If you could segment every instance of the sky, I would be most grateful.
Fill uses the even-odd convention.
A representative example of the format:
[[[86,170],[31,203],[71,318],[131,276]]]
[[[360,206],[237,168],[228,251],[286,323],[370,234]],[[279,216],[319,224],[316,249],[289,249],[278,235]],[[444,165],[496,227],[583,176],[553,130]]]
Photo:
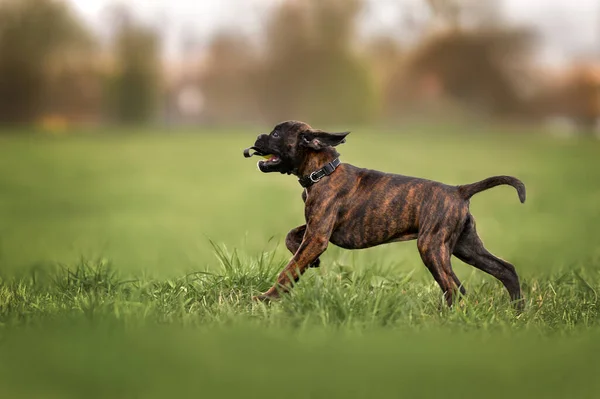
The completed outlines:
[[[207,40],[214,31],[229,26],[236,26],[249,35],[260,31],[262,20],[272,5],[283,0],[66,0],[88,21],[101,33],[107,24],[106,7],[112,3],[122,3],[127,5],[144,19],[160,27],[167,38],[167,53],[177,53],[177,41],[184,32],[188,32],[200,40]],[[600,54],[600,0],[501,0],[504,16],[511,23],[516,25],[525,24],[533,27],[539,35],[541,47],[539,53],[540,60],[547,63],[558,64],[571,60],[584,54]],[[402,19],[401,8],[396,6],[400,2],[412,5],[416,8],[422,7],[423,0],[368,0],[362,24],[366,32],[391,31]]]

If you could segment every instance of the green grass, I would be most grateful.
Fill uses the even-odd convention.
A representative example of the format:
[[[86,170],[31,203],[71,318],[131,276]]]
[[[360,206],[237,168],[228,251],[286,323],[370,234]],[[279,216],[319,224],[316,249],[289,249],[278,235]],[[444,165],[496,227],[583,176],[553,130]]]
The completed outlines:
[[[301,191],[293,177],[261,174],[240,152],[251,143],[257,132],[226,131],[198,134],[77,135],[62,137],[0,135],[0,397],[251,397],[270,395],[293,397],[597,397],[600,391],[597,379],[600,321],[598,294],[600,290],[600,143],[586,140],[560,141],[528,132],[505,132],[494,129],[451,131],[417,128],[397,135],[358,128],[341,149],[343,161],[367,167],[459,184],[498,174],[513,174],[526,182],[528,201],[522,205],[511,187],[500,187],[478,195],[470,203],[481,235],[490,251],[514,263],[522,279],[526,308],[521,315],[512,310],[506,292],[497,281],[454,259],[454,267],[469,292],[452,310],[442,306],[441,292],[420,261],[413,241],[358,251],[346,251],[331,246],[323,257],[322,268],[309,271],[291,295],[270,306],[251,302],[249,297],[268,288],[289,257],[282,241],[287,231],[303,222]]]

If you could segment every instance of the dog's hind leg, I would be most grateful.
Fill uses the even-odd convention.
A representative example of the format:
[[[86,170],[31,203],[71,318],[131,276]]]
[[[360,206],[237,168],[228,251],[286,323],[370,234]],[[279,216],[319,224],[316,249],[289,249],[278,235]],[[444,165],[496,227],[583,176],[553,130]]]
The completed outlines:
[[[442,237],[430,236],[420,236],[417,242],[417,246],[423,262],[430,272],[442,290],[448,306],[452,306],[455,287],[460,286],[460,282],[455,283],[455,277],[451,271],[450,256],[450,249],[445,245]]]
[[[302,242],[306,229],[306,225],[303,225],[291,230],[287,235],[285,241],[287,249],[294,255],[295,255],[299,248]],[[320,259],[318,258],[313,262],[311,263],[309,267],[316,268],[320,266]]]
[[[423,221],[417,240],[417,246],[422,259],[442,290],[449,306],[452,306],[454,297],[457,291],[464,295],[467,293],[452,268],[451,255],[464,226],[464,222],[468,214],[468,209],[460,203],[447,203],[447,201],[439,201],[432,205],[432,209],[428,213],[429,217]]]
[[[509,293],[511,300],[516,302],[517,309],[522,309],[521,293],[518,275],[513,265],[491,254],[484,246],[476,231],[473,217],[469,214],[469,219],[454,249],[453,254],[462,261],[479,269],[491,275],[501,281]]]

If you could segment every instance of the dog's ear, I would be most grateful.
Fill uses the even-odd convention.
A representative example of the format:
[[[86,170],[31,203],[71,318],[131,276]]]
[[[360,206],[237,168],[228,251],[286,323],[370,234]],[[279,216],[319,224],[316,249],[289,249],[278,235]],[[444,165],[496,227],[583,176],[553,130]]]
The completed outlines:
[[[303,133],[301,138],[302,142],[300,143],[306,146],[315,150],[321,150],[327,147],[334,147],[344,143],[347,135],[351,132],[330,133],[319,130],[310,130],[310,131]]]

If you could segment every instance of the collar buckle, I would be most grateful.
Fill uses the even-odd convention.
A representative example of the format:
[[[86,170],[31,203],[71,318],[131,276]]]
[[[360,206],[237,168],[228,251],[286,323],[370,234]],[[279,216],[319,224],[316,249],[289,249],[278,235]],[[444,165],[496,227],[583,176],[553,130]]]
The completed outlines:
[[[319,171],[312,172],[309,176],[309,178],[312,183],[316,183],[322,179],[325,175],[322,170],[317,170]],[[318,173],[321,172],[320,174]],[[320,175],[317,175],[318,174]]]
[[[323,178],[332,174],[337,168],[341,163],[338,157],[335,160],[329,163],[322,168],[300,178],[299,181],[302,187],[307,188],[318,182]]]

